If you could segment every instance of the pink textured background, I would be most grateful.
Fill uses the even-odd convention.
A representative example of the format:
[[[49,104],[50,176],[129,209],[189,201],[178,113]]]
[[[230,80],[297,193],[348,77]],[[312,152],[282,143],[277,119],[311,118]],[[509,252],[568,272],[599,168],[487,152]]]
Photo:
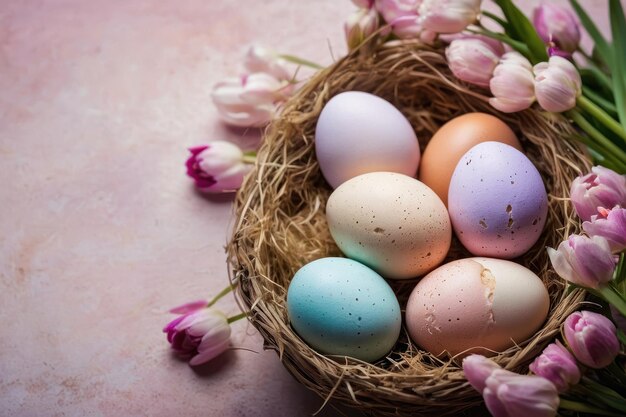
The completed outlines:
[[[213,363],[195,370],[170,355],[161,327],[172,317],[165,312],[172,306],[216,293],[228,283],[224,247],[232,221],[232,196],[205,198],[195,193],[183,170],[187,146],[222,138],[252,146],[259,138],[255,133],[229,129],[219,123],[210,100],[210,89],[217,80],[238,72],[246,46],[256,43],[327,65],[345,52],[341,22],[354,7],[348,0],[285,1],[151,0],[4,0],[0,2],[0,270],[0,416],[305,416],[317,410],[323,401],[304,389],[287,374],[273,352],[263,352],[260,336],[244,321],[235,324],[232,345],[237,348]],[[600,26],[607,27],[605,0],[581,2],[597,16]],[[231,296],[219,304],[229,315],[239,312]],[[328,406],[320,416],[337,416]]]

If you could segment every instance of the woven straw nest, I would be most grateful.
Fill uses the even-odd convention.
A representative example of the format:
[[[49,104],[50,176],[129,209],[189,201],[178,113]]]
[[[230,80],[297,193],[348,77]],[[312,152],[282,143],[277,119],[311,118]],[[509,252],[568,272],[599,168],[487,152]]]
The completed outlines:
[[[589,167],[588,157],[579,147],[564,139],[574,129],[567,121],[534,108],[514,114],[500,114],[490,106],[484,93],[455,79],[448,69],[442,50],[424,46],[412,41],[396,41],[383,44],[373,42],[360,48],[317,74],[285,105],[281,117],[267,129],[254,171],[246,178],[236,200],[236,223],[228,250],[238,299],[243,309],[250,311],[249,319],[264,337],[266,349],[275,349],[286,368],[300,382],[321,396],[375,415],[395,416],[424,415],[454,415],[481,406],[481,396],[465,381],[458,358],[438,359],[411,342],[404,329],[392,352],[383,359],[371,364],[346,357],[325,356],[314,351],[291,328],[286,307],[286,296],[289,283],[296,271],[308,262],[323,257],[341,255],[329,232],[325,216],[325,204],[332,190],[322,176],[315,156],[314,135],[317,119],[325,103],[339,92],[354,90],[370,92],[393,103],[410,121],[423,147],[438,128],[453,117],[475,111],[496,114],[516,132],[528,156],[542,174],[549,196],[549,217],[541,238],[525,256],[517,260],[540,276],[550,292],[551,303],[548,321],[532,338],[495,356],[495,360],[506,369],[526,373],[528,365],[559,332],[565,317],[579,307],[584,295],[580,291],[566,292],[564,283],[551,269],[545,247],[553,247],[580,227],[567,197],[571,180]],[[403,308],[415,281],[390,282]],[[463,250],[455,240],[448,260],[463,256]]]

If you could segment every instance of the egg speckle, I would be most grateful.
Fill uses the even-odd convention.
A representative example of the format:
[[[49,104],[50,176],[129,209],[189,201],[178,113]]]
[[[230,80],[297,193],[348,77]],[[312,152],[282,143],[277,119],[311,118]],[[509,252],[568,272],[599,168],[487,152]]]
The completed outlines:
[[[415,277],[425,273],[437,266],[445,257],[451,244],[451,227],[449,217],[444,205],[434,192],[417,180],[401,174],[385,172],[362,174],[344,183],[331,194],[327,203],[326,212],[330,232],[338,246],[346,256],[367,265],[385,277],[393,279],[405,279]]]
[[[382,357],[392,349],[399,336],[401,324],[401,316],[400,307],[393,291],[381,276],[369,268],[355,261],[344,258],[321,258],[302,267],[295,275],[289,287],[287,297],[287,308],[291,323],[295,331],[313,348],[322,353],[334,355],[344,355],[367,361],[374,361]]]

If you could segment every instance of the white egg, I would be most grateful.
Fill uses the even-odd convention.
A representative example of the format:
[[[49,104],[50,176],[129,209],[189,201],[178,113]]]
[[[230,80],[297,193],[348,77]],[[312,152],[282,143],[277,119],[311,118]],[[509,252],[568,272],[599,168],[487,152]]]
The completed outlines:
[[[419,143],[409,122],[398,109],[384,99],[365,92],[350,91],[336,95],[324,106],[317,123],[315,135],[315,147],[317,157],[322,173],[330,185],[334,188],[349,179],[365,173],[382,171],[399,173],[415,177],[420,159]]]

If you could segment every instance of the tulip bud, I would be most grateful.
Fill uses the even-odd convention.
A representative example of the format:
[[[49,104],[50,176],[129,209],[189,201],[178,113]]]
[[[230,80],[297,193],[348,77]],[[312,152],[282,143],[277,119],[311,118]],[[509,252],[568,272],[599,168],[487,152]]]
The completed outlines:
[[[186,162],[187,171],[187,175],[194,179],[196,187],[201,191],[209,193],[231,192],[237,190],[241,186],[244,176],[251,170],[252,165],[244,162],[245,157],[241,149],[235,145],[231,143],[223,141],[214,141],[207,145],[190,148],[191,155]]]
[[[534,86],[534,78],[532,72],[532,67],[530,63],[524,56],[517,52],[507,52],[502,57],[499,63],[495,68],[489,84],[491,93],[495,96],[488,101],[492,106],[501,111],[509,113],[523,110],[531,106],[535,99]]]
[[[610,210],[599,207],[597,215],[591,216],[591,221],[585,221],[582,228],[591,236],[599,236],[606,239],[613,253],[619,253],[626,249],[626,209],[616,206]]]
[[[272,50],[259,46],[251,46],[247,53],[244,62],[244,67],[248,73],[265,73],[270,75],[279,81],[291,80],[292,76],[287,67],[287,62],[281,58]]]
[[[557,340],[556,343],[552,343],[545,348],[541,355],[537,357],[529,367],[530,370],[537,375],[545,378],[554,384],[560,393],[566,392],[570,386],[577,384],[580,380],[581,374],[575,359],[569,351]]]
[[[272,118],[278,103],[286,99],[292,90],[292,86],[286,81],[280,81],[266,73],[254,73],[238,78],[230,78],[216,84],[212,93],[212,99],[217,108],[221,118],[228,124],[245,127],[259,127],[267,124]]]
[[[596,289],[610,281],[612,278],[616,264],[615,259],[612,254],[608,243],[604,238],[597,236],[591,238],[580,235],[570,235],[568,239],[560,244],[557,250],[550,248],[547,249],[552,264],[555,270],[560,277],[574,284],[588,288]]]
[[[359,9],[349,16],[344,25],[344,29],[346,38],[347,45],[350,50],[354,49],[377,30],[379,25],[378,12],[374,9]]]
[[[488,409],[493,417],[551,417],[556,416],[560,400],[556,387],[548,380],[540,376],[526,375],[521,375],[504,370],[496,370],[486,379],[486,386],[483,392],[483,398]]]
[[[571,53],[575,52],[580,41],[581,36],[578,22],[570,9],[564,6],[552,3],[545,3],[534,9],[533,15],[533,23],[541,39],[548,44],[555,44],[559,50]]]
[[[535,95],[541,107],[550,112],[563,112],[572,109],[576,104],[576,99],[582,92],[582,83],[580,75],[574,65],[569,60],[556,55],[549,57],[549,62],[542,62],[534,66],[533,70],[535,75]]]
[[[598,369],[603,368],[611,364],[620,351],[620,345],[616,335],[616,327],[609,319],[600,314],[588,311],[579,311],[571,314],[565,321],[563,327],[565,338],[575,357],[582,363],[592,368]]]
[[[488,42],[479,37],[465,37],[453,40],[447,48],[445,52],[449,67],[455,76],[460,79],[469,83],[484,87],[488,87],[495,68],[504,52],[502,44],[498,42]]]
[[[419,16],[418,23],[426,29],[439,33],[457,33],[462,31],[469,25],[476,21],[480,12],[481,0],[423,0],[418,11]]]
[[[577,177],[572,183],[570,190],[570,196],[579,217],[584,221],[589,221],[594,214],[596,216],[598,207],[613,207],[617,205],[622,207],[626,207],[626,176],[618,174],[610,169],[600,166],[595,166],[589,174]]]
[[[395,35],[402,39],[413,38],[418,38],[422,32],[422,28],[418,23],[418,8],[423,0],[375,0],[375,7],[386,22],[392,25],[392,30]]]
[[[481,355],[475,354],[471,354],[463,359],[462,365],[465,377],[473,388],[482,393],[486,386],[486,381],[493,371],[501,368],[493,361]]]
[[[218,310],[211,308],[205,308],[206,301],[202,307],[195,309],[191,308],[193,303],[173,309],[172,311],[187,311],[183,315],[173,320],[164,327],[163,332],[167,333],[167,339],[174,351],[183,358],[192,357],[189,363],[192,367],[209,361],[227,350],[229,345],[231,330],[227,317]]]

